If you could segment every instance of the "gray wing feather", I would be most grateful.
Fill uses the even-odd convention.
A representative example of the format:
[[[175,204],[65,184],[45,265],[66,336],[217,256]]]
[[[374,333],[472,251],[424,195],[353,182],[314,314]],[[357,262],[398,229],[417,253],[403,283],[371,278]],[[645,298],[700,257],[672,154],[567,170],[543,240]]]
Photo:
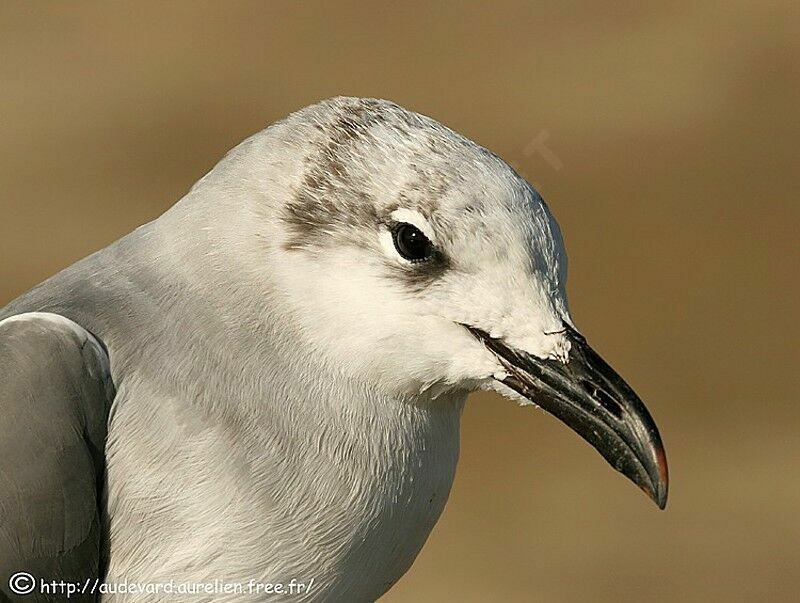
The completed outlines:
[[[107,353],[95,337],[77,324],[59,315],[47,313],[26,313],[0,321],[0,599],[16,597],[9,587],[9,577],[20,570],[38,578],[76,583],[94,582],[101,572],[102,520],[101,503],[107,418],[114,392]],[[38,588],[18,601],[65,600],[65,592],[55,596],[41,595]],[[72,596],[77,600],[93,600],[88,596]]]

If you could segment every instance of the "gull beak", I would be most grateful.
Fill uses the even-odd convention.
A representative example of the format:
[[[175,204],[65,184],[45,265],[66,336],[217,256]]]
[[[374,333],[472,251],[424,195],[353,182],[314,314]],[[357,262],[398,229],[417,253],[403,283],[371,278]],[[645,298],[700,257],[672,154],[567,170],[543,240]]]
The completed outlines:
[[[566,335],[571,344],[568,363],[549,359],[544,360],[511,348],[500,339],[493,338],[479,328],[463,325],[494,353],[508,374],[499,381],[558,418],[591,444],[610,464],[640,487],[662,510],[666,506],[668,487],[668,473],[665,453],[657,427],[643,403],[628,385],[587,343],[585,338],[569,325],[565,325]]]

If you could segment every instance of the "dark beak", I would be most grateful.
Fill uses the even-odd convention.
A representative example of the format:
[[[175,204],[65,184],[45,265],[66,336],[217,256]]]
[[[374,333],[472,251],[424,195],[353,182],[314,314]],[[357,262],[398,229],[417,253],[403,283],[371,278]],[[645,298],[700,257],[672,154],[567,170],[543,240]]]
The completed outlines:
[[[668,487],[668,472],[664,449],[655,423],[640,399],[620,376],[588,345],[584,337],[570,326],[565,325],[566,335],[571,343],[567,364],[556,360],[543,360],[508,347],[502,340],[493,338],[480,329],[465,325],[467,329],[498,357],[509,375],[501,382],[565,423],[593,446],[611,465],[638,485],[662,509],[666,506]]]

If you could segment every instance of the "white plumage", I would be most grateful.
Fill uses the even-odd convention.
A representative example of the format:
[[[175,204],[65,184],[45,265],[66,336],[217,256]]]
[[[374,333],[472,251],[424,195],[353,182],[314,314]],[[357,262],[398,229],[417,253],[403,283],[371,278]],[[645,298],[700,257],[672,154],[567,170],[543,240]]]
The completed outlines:
[[[108,351],[116,393],[106,448],[106,497],[100,506],[108,528],[107,581],[264,582],[315,581],[312,592],[290,600],[369,601],[381,596],[409,568],[442,511],[452,483],[458,457],[460,416],[468,392],[489,388],[528,404],[533,398],[510,380],[519,371],[490,346],[496,339],[528,359],[566,366],[576,341],[565,295],[566,259],[558,227],[539,195],[499,158],[439,124],[383,100],[338,98],[301,110],[240,144],[163,216],[41,285],[3,310],[0,317],[40,309],[66,316],[99,338]],[[431,242],[432,256],[421,261],[404,259],[397,246],[397,224],[411,224]],[[262,600],[264,595],[211,595],[207,600]]]

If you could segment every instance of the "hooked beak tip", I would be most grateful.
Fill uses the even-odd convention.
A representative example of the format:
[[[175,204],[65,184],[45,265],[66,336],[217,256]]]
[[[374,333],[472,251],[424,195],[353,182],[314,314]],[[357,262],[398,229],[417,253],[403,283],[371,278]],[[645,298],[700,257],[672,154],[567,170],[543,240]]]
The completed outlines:
[[[572,347],[568,363],[562,363],[537,358],[508,346],[502,339],[494,338],[484,331],[475,327],[463,325],[496,356],[503,367],[508,370],[508,375],[499,381],[560,419],[598,450],[612,466],[634,482],[662,509],[666,507],[668,492],[668,471],[665,451],[655,423],[644,405],[630,387],[588,344],[582,335],[566,324],[565,329]]]
[[[645,492],[648,496],[661,510],[665,509],[668,498],[668,486],[669,482],[668,469],[664,447],[659,445],[655,450],[655,471],[648,471],[648,480],[639,483],[641,490]]]
[[[656,452],[658,476],[655,485],[654,491],[650,495],[653,500],[661,510],[665,509],[668,497],[668,486],[669,482],[668,469],[665,452],[663,447],[659,447]]]

